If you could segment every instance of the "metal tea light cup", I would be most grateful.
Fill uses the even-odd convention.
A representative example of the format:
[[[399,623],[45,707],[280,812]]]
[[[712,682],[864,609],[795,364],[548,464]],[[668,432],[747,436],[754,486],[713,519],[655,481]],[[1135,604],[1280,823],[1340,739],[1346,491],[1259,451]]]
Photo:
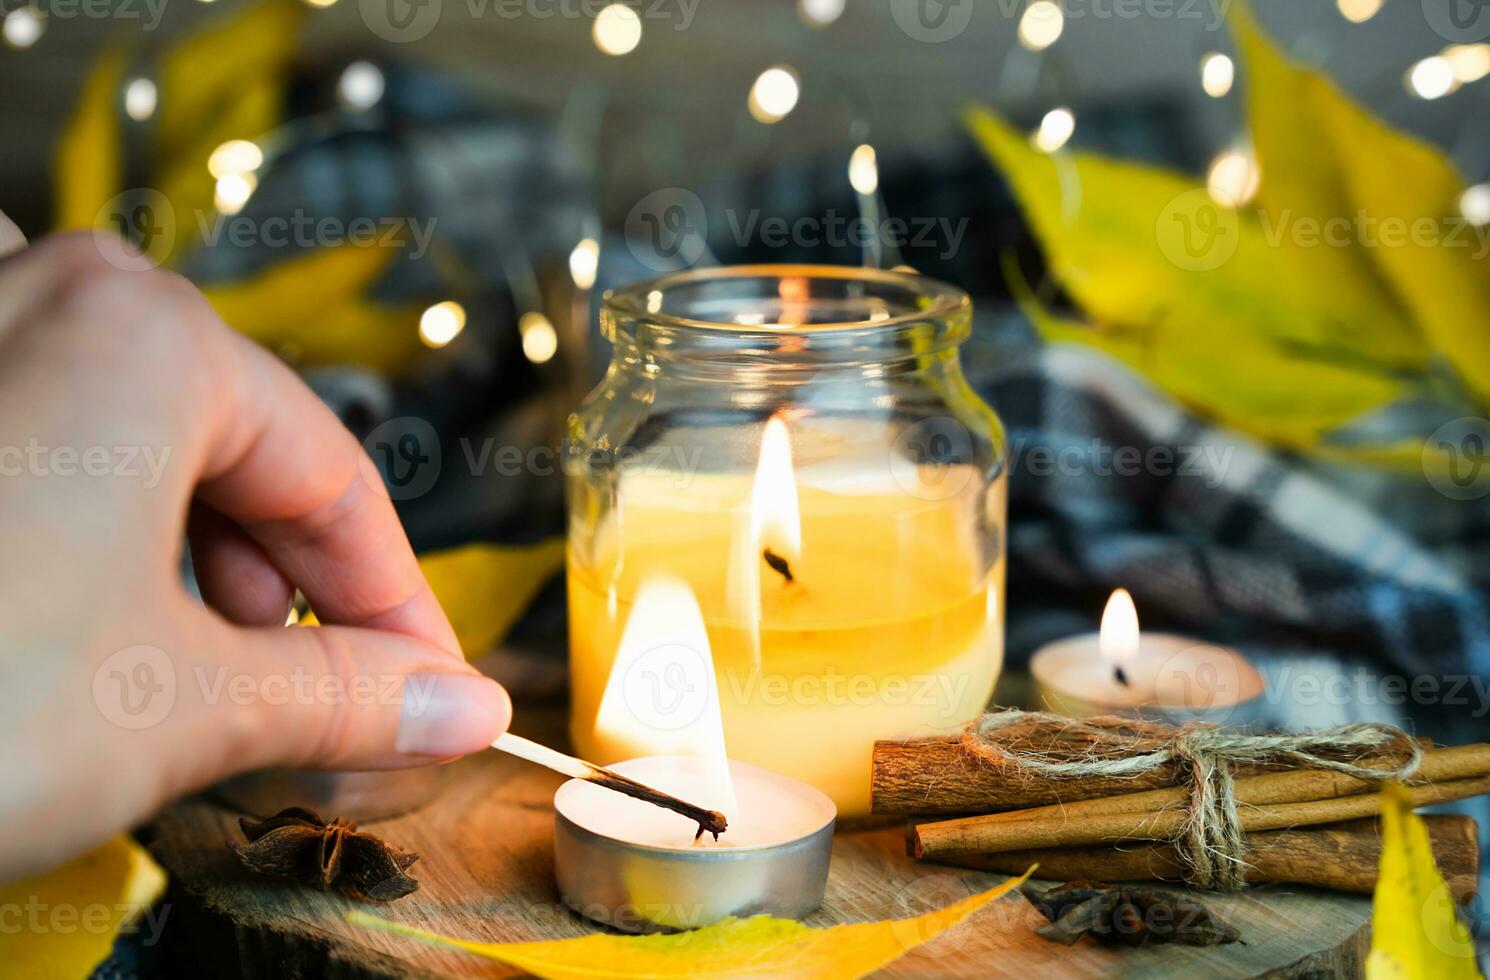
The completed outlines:
[[[555,868],[560,895],[567,906],[588,919],[630,933],[669,932],[702,927],[730,916],[744,917],[761,913],[796,920],[816,910],[822,903],[830,862],[836,808],[827,796],[803,784],[797,784],[824,816],[821,826],[779,843],[735,848],[674,848],[653,846],[617,839],[581,826],[565,813],[566,796],[587,784],[573,779],[559,788],[555,798]]]

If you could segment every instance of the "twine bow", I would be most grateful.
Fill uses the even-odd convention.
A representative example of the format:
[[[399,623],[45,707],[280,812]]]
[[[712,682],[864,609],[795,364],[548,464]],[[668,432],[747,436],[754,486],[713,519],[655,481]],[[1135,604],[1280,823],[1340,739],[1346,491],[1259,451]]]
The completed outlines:
[[[1362,722],[1301,734],[1254,734],[1231,732],[1207,725],[1174,726],[1113,717],[1076,720],[1046,713],[1005,710],[984,715],[969,726],[962,740],[968,754],[991,762],[1016,764],[1033,773],[1054,779],[1134,777],[1176,763],[1189,794],[1187,819],[1173,843],[1184,864],[1188,881],[1203,888],[1232,891],[1242,888],[1247,867],[1245,839],[1237,812],[1232,765],[1253,764],[1331,770],[1367,780],[1397,780],[1409,778],[1421,764],[1422,751],[1417,741],[1396,727]]]

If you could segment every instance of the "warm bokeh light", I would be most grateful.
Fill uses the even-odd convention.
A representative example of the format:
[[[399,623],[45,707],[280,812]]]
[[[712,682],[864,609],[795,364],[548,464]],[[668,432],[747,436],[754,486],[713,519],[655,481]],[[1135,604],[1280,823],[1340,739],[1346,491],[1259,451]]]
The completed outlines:
[[[225,173],[217,179],[214,192],[214,206],[225,215],[237,214],[247,203],[257,187],[257,176],[251,171],[239,173]]]
[[[837,20],[845,10],[845,0],[798,0],[798,13],[803,22],[815,27],[825,27]]]
[[[21,7],[9,12],[0,26],[0,35],[8,46],[18,50],[24,50],[34,45],[45,31],[45,21],[36,9],[29,7]]]
[[[1231,57],[1219,52],[1210,52],[1202,58],[1200,65],[1202,89],[1212,98],[1221,98],[1228,94],[1234,85],[1235,67]]]
[[[1075,125],[1074,115],[1070,109],[1063,107],[1058,107],[1047,112],[1032,137],[1032,141],[1037,148],[1047,153],[1052,153],[1064,146],[1074,133]]]
[[[228,176],[245,174],[254,172],[262,165],[264,157],[261,148],[252,141],[238,139],[225,142],[212,151],[208,159],[207,168],[210,174],[215,178],[221,179]]]
[[[1210,195],[1217,203],[1233,208],[1244,206],[1255,198],[1260,186],[1261,174],[1254,157],[1249,154],[1234,150],[1228,150],[1218,155],[1209,167],[1207,175],[1207,188]]]
[[[419,336],[427,346],[438,349],[447,345],[461,333],[467,323],[467,315],[463,306],[456,301],[448,300],[433,305],[426,309],[421,316],[419,326]]]
[[[367,110],[378,104],[384,95],[386,84],[384,74],[378,66],[368,61],[361,60],[350,63],[343,71],[338,81],[337,91],[339,99],[343,105],[354,110]]]
[[[1436,99],[1448,94],[1458,87],[1453,66],[1448,59],[1441,56],[1433,56],[1420,60],[1409,70],[1405,81],[1408,91],[1422,99],[1429,100]]]
[[[1049,47],[1057,41],[1063,31],[1064,25],[1064,15],[1060,6],[1053,0],[1035,0],[1026,9],[1020,20],[1018,28],[1018,37],[1022,46],[1031,51],[1040,51]]]
[[[851,155],[848,168],[848,177],[851,185],[858,194],[865,195],[873,195],[877,192],[879,179],[876,152],[870,144],[862,144],[855,149]]]
[[[1460,213],[1472,224],[1481,227],[1490,225],[1490,183],[1482,183],[1467,188],[1460,197],[1459,204]]]
[[[338,0],[303,0],[307,5],[318,8],[327,8],[333,6]]]
[[[1441,52],[1441,56],[1449,62],[1455,78],[1460,84],[1470,84],[1490,75],[1490,43],[1450,45]]]
[[[1337,0],[1338,10],[1345,19],[1353,23],[1363,23],[1369,20],[1377,14],[1383,6],[1384,0]]]
[[[556,330],[547,317],[540,312],[530,311],[522,315],[519,320],[519,328],[524,355],[534,364],[542,364],[551,360],[557,351],[558,339]]]
[[[788,66],[774,66],[762,72],[752,86],[748,101],[749,110],[754,118],[763,123],[770,124],[778,121],[790,113],[796,105],[800,95],[800,86],[796,73]]]
[[[586,237],[579,242],[571,252],[568,261],[570,273],[573,281],[578,288],[586,290],[593,287],[597,278],[599,255],[599,244],[595,239]]]
[[[601,10],[594,21],[592,36],[597,48],[608,55],[617,56],[628,54],[639,45],[642,35],[642,22],[636,11],[622,3],[612,3]]]
[[[124,105],[126,114],[135,121],[145,121],[153,115],[157,107],[158,99],[157,87],[153,81],[147,78],[137,77],[127,82],[124,92]]]

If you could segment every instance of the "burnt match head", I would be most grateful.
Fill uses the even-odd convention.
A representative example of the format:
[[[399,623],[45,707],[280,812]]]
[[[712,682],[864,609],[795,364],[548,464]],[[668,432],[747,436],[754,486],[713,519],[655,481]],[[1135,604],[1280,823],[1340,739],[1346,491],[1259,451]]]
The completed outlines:
[[[704,815],[699,820],[699,827],[694,839],[696,843],[706,831],[713,835],[714,840],[718,840],[720,836],[727,828],[727,820],[724,814],[717,811],[703,811]]]

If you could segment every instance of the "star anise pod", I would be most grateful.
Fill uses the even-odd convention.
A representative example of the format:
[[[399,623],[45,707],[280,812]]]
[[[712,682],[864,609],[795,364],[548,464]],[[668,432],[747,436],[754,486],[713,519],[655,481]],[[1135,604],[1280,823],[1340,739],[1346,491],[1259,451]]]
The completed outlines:
[[[1164,892],[1086,881],[1073,881],[1042,891],[1026,884],[1020,892],[1049,922],[1035,931],[1043,937],[1067,946],[1088,935],[1103,945],[1138,946],[1167,943],[1195,946],[1210,946],[1240,941],[1240,933],[1216,917],[1205,905]]]
[[[355,823],[338,819],[328,823],[312,810],[292,806],[261,822],[241,817],[240,826],[249,843],[244,846],[230,842],[228,846],[246,868],[263,875],[293,878],[323,890],[333,888],[351,897],[390,902],[418,889],[418,881],[405,873],[419,856],[357,829]]]

